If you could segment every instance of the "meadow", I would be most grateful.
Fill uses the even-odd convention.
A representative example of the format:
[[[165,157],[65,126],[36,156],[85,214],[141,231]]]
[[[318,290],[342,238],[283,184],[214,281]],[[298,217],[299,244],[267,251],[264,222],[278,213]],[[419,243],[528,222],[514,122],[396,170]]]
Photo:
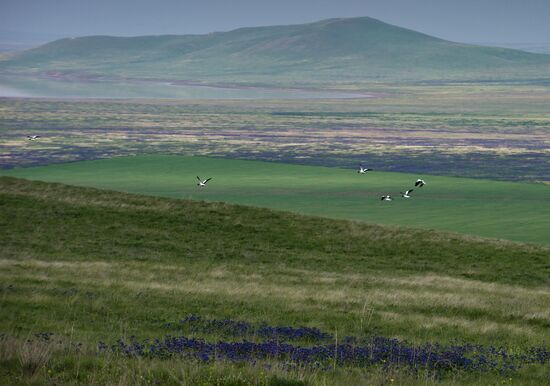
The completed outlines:
[[[370,225],[360,222],[313,217],[245,206],[146,196],[0,177],[0,230],[2,241],[0,280],[0,378],[3,384],[216,384],[225,385],[394,384],[544,384],[549,374],[550,285],[547,247],[469,237],[440,232]],[[315,362],[304,359],[313,349]],[[371,353],[359,361],[357,352]]]
[[[155,196],[211,201],[217,201],[269,208],[325,217],[359,220],[375,224],[433,229],[464,233],[476,237],[482,236],[549,245],[548,230],[550,226],[550,204],[549,187],[545,185],[400,173],[370,172],[364,175],[358,174],[355,169],[332,168],[214,158],[150,155],[152,156],[116,157],[111,159],[62,164],[30,168],[18,168],[0,173],[11,176]],[[196,176],[213,178],[206,188],[197,188]],[[420,189],[413,186],[417,178],[424,178],[428,184]],[[399,193],[414,188],[411,199],[402,199]],[[380,196],[390,193],[395,199],[391,202],[381,202]]]

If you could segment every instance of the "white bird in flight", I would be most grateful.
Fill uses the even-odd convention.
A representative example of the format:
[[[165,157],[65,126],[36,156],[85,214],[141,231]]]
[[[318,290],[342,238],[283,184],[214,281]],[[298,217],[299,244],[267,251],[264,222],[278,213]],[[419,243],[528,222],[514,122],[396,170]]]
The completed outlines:
[[[393,198],[389,195],[385,195],[381,197],[381,200],[384,201],[391,201],[392,199]]]
[[[204,180],[200,180],[202,179],[198,176],[197,177],[198,181],[199,181],[197,185],[197,186],[201,187],[205,187],[208,181],[212,179],[210,178]]]
[[[37,139],[41,137],[38,135],[27,135],[27,139],[32,141]]]
[[[415,183],[415,187],[421,187],[425,185],[427,183],[422,179],[417,179],[417,181]]]
[[[360,167],[358,171],[357,172],[361,174],[364,174],[369,171],[373,171],[372,170],[371,168],[364,168],[361,164]]]
[[[409,189],[411,190],[406,190],[405,192],[401,192],[403,198],[407,198],[407,199],[411,197],[410,194],[413,190],[414,189]]]

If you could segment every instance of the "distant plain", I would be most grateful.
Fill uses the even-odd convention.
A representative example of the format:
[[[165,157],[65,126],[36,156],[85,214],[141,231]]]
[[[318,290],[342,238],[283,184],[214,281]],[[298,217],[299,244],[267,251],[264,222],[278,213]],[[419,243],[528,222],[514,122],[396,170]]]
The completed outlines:
[[[546,108],[550,103],[550,93],[547,86],[466,84],[460,85],[394,85],[372,84],[368,88],[354,91],[372,94],[373,98],[337,100],[331,99],[306,100],[173,100],[159,99],[123,100],[26,99],[10,98],[0,99],[0,163],[3,167],[30,166],[124,155],[159,153],[183,155],[199,155],[353,168],[362,163],[377,170],[534,182],[549,181],[550,123]],[[28,142],[25,135],[42,134],[41,141]]]

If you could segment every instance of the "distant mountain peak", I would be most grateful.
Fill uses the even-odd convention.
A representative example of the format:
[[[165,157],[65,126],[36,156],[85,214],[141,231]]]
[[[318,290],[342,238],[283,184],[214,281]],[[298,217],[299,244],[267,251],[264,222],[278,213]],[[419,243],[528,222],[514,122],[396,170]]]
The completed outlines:
[[[376,80],[398,81],[403,80],[471,80],[550,77],[550,55],[534,54],[516,50],[463,44],[451,42],[408,29],[392,25],[370,17],[363,16],[351,18],[332,18],[310,23],[282,26],[250,27],[201,35],[167,35],[128,37],[94,36],[60,40],[29,50],[1,63],[0,69],[19,72],[66,71],[122,76],[182,79],[219,80],[234,82],[310,82],[346,82]]]

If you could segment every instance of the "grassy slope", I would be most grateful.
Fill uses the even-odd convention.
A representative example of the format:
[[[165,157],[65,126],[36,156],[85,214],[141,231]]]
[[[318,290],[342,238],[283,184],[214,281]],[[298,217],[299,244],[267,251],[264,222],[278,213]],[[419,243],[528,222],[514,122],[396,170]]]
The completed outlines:
[[[329,217],[361,220],[374,223],[438,229],[482,236],[545,244],[549,242],[547,232],[550,226],[550,199],[548,187],[544,185],[526,184],[431,176],[423,176],[429,184],[414,191],[412,200],[404,200],[399,197],[399,192],[411,187],[418,176],[409,174],[376,172],[366,175],[360,175],[351,170],[196,157],[156,156],[141,156],[2,171],[2,174],[26,178],[103,188],[157,196],[226,202],[266,207]],[[215,177],[207,189],[199,189],[195,186],[197,174],[204,177]],[[379,197],[388,193],[396,195],[394,202],[380,202]]]
[[[367,79],[447,79],[451,78],[474,79],[527,78],[549,76],[550,56],[500,48],[475,46],[450,42],[368,18],[364,18],[332,19],[309,24],[248,28],[206,35],[121,37],[98,36],[61,40],[27,51],[1,64],[5,69],[29,71],[44,70],[98,73],[130,76],[181,79],[225,79],[229,81],[274,81],[299,82],[339,81]]]
[[[17,362],[0,352],[0,379],[52,382],[74,381],[100,383],[116,380],[132,372],[159,379],[163,365],[171,376],[166,382],[187,377],[178,363],[129,362],[119,358],[97,358],[94,349],[99,339],[111,342],[120,337],[155,337],[168,333],[161,326],[191,313],[218,318],[224,317],[282,325],[309,325],[342,334],[395,336],[417,342],[428,341],[450,342],[455,339],[517,347],[548,341],[550,300],[548,262],[549,249],[477,240],[427,231],[384,228],[354,222],[308,217],[269,210],[222,204],[149,197],[1,177],[0,182],[0,230],[3,248],[1,264],[0,331],[20,337],[36,332],[53,332],[64,342],[83,342],[83,352],[53,356],[46,367],[30,378],[17,371]],[[548,369],[532,368],[514,376],[514,380],[541,384]],[[350,383],[367,382],[360,374],[328,374]],[[406,374],[389,374],[401,384],[411,384]],[[145,379],[122,379],[121,383],[145,383]],[[221,369],[217,372],[243,373],[249,370]],[[494,374],[480,384],[499,379]],[[382,383],[390,377],[383,378],[369,382]],[[458,375],[458,383],[469,380]],[[258,369],[251,377],[260,377]],[[54,370],[47,376],[46,368]]]

